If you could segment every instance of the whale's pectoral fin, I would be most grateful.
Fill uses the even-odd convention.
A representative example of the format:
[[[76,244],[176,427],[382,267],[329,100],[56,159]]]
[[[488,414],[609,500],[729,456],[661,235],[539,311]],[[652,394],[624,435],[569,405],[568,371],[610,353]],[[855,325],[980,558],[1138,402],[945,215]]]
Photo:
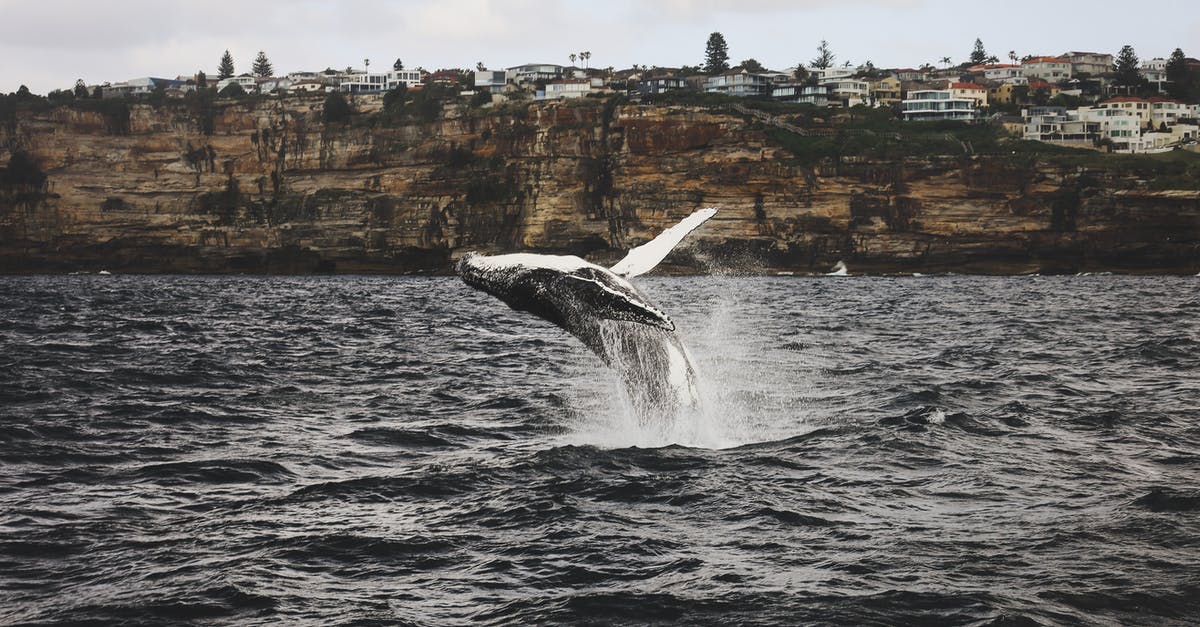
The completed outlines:
[[[551,289],[564,291],[564,295],[587,306],[591,314],[603,318],[644,324],[661,328],[670,331],[675,331],[675,325],[666,314],[646,302],[631,295],[608,287],[596,280],[565,274]]]
[[[718,212],[716,208],[706,208],[697,211],[674,226],[668,228],[651,241],[631,250],[624,258],[610,269],[616,275],[630,277],[642,275],[656,267],[686,236]]]

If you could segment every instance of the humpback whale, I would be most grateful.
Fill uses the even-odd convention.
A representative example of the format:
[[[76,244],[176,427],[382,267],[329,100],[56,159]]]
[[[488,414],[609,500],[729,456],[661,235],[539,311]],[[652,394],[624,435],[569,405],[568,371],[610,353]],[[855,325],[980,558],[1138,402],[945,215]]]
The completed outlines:
[[[698,378],[689,353],[676,335],[673,320],[628,280],[652,270],[688,235],[716,213],[716,208],[700,209],[644,245],[634,248],[612,268],[604,268],[577,257],[522,253],[487,256],[468,252],[456,267],[464,282],[507,303],[511,308],[543,318],[576,337],[622,378],[638,418],[673,417],[681,411],[699,408]]]

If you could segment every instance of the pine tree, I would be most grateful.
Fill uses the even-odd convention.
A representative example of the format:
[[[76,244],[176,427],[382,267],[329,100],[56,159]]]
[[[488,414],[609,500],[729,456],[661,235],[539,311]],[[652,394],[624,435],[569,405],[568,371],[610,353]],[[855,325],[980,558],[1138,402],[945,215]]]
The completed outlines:
[[[1139,71],[1140,66],[1140,62],[1132,46],[1126,44],[1120,51],[1116,60],[1115,75],[1115,83],[1122,86],[1130,88],[1138,86],[1142,83],[1142,78]]]
[[[199,71],[196,76],[196,85],[198,90],[202,90],[207,89],[208,85],[207,76],[205,72]]]
[[[228,49],[226,50],[223,55],[218,68],[218,80],[222,80],[233,77],[235,73],[234,60]]]
[[[705,73],[712,75],[717,74],[725,71],[729,69],[728,63],[729,57],[727,44],[722,34],[718,32],[712,32],[707,40],[705,58]]]
[[[980,38],[975,39],[974,48],[969,58],[972,65],[980,65],[986,63],[989,57]]]
[[[404,66],[401,59],[397,58],[393,65],[393,70],[398,72],[403,70]]]
[[[262,78],[272,77],[273,73],[273,68],[268,58],[263,51],[259,51],[257,56],[253,64],[253,72],[255,76]]]
[[[1195,96],[1197,84],[1197,77],[1193,75],[1188,65],[1186,56],[1182,50],[1177,47],[1170,57],[1165,68],[1165,77],[1168,82],[1168,92],[1172,97],[1187,101],[1191,101]]]
[[[811,65],[815,68],[822,69],[826,69],[832,66],[836,56],[831,51],[826,40],[821,40],[817,50],[819,55],[811,61]]]

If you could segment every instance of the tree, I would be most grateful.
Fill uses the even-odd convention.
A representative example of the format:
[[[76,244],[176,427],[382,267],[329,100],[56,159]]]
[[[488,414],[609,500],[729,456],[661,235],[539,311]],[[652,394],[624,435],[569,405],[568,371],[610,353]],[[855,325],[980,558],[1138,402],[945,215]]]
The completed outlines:
[[[579,54],[581,60],[585,61],[585,69],[588,65],[588,62],[593,54],[589,51],[584,51]]]
[[[574,65],[577,59],[577,55],[574,53],[572,53],[568,55],[568,57],[574,67]]]
[[[810,62],[812,66],[819,69],[826,69],[831,67],[836,57],[831,51],[826,40],[821,40],[817,50],[819,55]]]
[[[768,70],[759,62],[754,57],[741,62],[739,66],[744,70],[751,73],[760,73]]]
[[[952,58],[948,56],[945,56],[939,61],[948,68],[952,63]]]
[[[218,69],[218,80],[222,80],[233,77],[235,74],[235,68],[233,58],[228,49],[227,49],[221,59]]]
[[[402,71],[404,68],[401,58],[397,58],[393,65],[393,71]]]
[[[77,99],[86,99],[89,97],[89,93],[83,79],[78,79],[75,84],[74,89],[74,94]]]
[[[1143,80],[1139,71],[1140,67],[1140,62],[1132,46],[1124,45],[1118,54],[1116,62],[1114,82],[1129,89],[1139,86]]]
[[[1193,100],[1197,92],[1197,80],[1187,63],[1187,57],[1181,49],[1177,48],[1168,59],[1165,70],[1168,93],[1175,98],[1186,101]]]
[[[980,65],[986,63],[988,59],[988,55],[981,40],[978,37],[975,41],[973,50],[969,57],[969,59],[972,65]]]
[[[259,51],[257,56],[253,64],[253,72],[255,76],[262,78],[271,77],[274,73],[272,65],[263,51]]]
[[[805,82],[809,78],[809,74],[808,70],[804,67],[802,63],[798,63],[793,75],[796,82],[801,83]]]
[[[207,77],[205,72],[199,71],[196,76],[196,85],[198,90],[202,90],[207,89],[208,85]]]
[[[729,69],[728,62],[729,58],[728,51],[728,47],[725,39],[721,33],[717,32],[712,32],[709,37],[706,44],[705,59],[705,72],[713,76]]]
[[[1010,59],[1011,63],[1016,64],[1018,60],[1018,56],[1014,50],[1010,50],[1008,53],[1008,58]]]

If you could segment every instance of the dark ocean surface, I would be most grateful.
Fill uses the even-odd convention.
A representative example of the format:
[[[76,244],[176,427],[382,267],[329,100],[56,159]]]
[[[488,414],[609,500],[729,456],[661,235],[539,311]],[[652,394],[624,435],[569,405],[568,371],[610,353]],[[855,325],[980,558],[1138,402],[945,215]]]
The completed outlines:
[[[638,424],[617,381],[577,339],[448,278],[350,277],[346,278],[90,276],[0,277],[0,624],[481,624],[1193,625],[1200,622],[1200,277],[650,278],[639,283],[675,320],[704,380],[705,412],[670,424]]]

